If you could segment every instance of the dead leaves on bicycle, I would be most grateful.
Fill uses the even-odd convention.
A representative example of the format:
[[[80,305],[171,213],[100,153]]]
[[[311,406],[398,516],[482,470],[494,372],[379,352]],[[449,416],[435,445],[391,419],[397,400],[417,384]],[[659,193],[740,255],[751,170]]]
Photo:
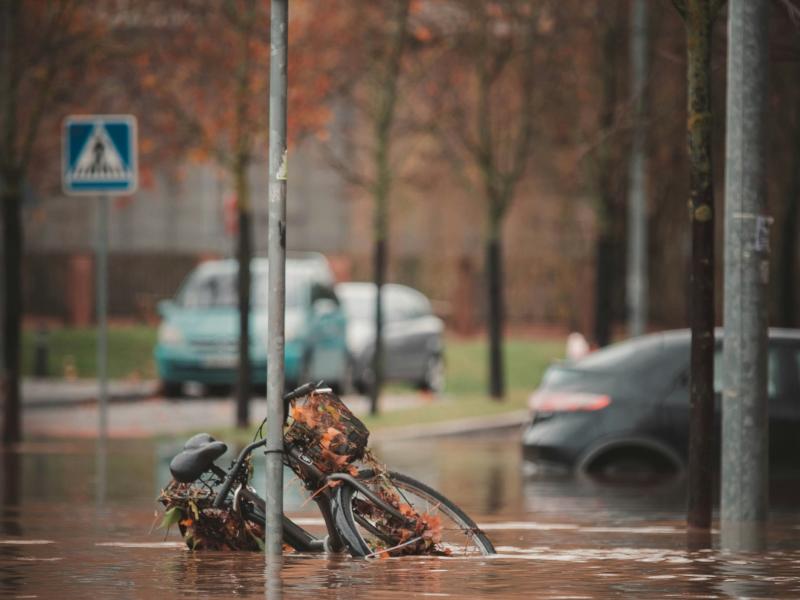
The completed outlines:
[[[211,506],[213,500],[207,489],[200,485],[172,482],[160,493],[158,500],[166,507],[161,527],[168,529],[172,525],[177,523],[186,544],[191,550],[234,551],[242,550],[255,551],[263,550],[264,529],[259,525],[245,519],[242,515],[226,509],[216,509]]]
[[[371,538],[375,548],[373,552],[374,557],[384,558],[408,555],[432,555],[447,556],[451,554],[450,550],[442,546],[442,525],[440,517],[432,513],[420,512],[408,503],[403,502],[401,496],[393,486],[389,477],[381,474],[373,481],[379,482],[377,486],[373,485],[371,489],[385,502],[395,508],[406,519],[400,519],[386,512],[374,504],[364,499],[354,499],[353,504],[353,512],[368,523],[372,532]]]
[[[284,434],[285,442],[301,448],[304,454],[313,461],[315,467],[324,473],[329,474],[337,472],[353,472],[348,466],[363,457],[367,447],[369,432],[366,427],[337,396],[329,392],[315,392],[306,397],[305,402],[294,402],[289,410],[291,421]],[[302,473],[296,471],[302,478]]]

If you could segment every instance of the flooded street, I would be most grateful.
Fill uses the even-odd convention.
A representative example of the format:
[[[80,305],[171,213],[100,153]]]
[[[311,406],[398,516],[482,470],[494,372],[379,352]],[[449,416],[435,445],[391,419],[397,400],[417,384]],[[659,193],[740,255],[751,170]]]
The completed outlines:
[[[167,535],[154,527],[157,491],[169,480],[167,464],[181,442],[112,442],[106,461],[107,477],[98,476],[98,462],[92,442],[26,443],[21,454],[3,454],[2,520],[0,524],[0,598],[164,598],[179,597],[360,598],[441,597],[464,598],[800,598],[800,486],[795,478],[773,480],[769,552],[761,555],[726,555],[716,551],[690,551],[683,523],[685,485],[681,479],[650,484],[607,485],[585,480],[525,476],[516,431],[504,434],[385,443],[374,447],[377,455],[394,469],[422,480],[450,497],[478,521],[498,549],[498,556],[474,559],[424,557],[366,561],[342,557],[285,555],[279,575],[267,576],[262,555],[243,553],[189,553],[175,528]],[[321,527],[321,519],[303,501],[295,483],[287,488],[287,512],[309,530]],[[256,488],[263,489],[263,478],[257,473]]]

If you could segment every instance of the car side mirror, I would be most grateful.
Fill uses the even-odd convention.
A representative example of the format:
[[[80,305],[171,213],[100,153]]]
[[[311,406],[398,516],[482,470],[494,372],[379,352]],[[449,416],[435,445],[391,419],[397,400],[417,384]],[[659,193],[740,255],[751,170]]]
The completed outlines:
[[[315,316],[326,316],[335,313],[338,308],[337,302],[329,298],[319,298],[313,302],[312,306]]]
[[[176,305],[173,300],[162,300],[157,303],[157,309],[159,316],[166,317],[175,309]]]

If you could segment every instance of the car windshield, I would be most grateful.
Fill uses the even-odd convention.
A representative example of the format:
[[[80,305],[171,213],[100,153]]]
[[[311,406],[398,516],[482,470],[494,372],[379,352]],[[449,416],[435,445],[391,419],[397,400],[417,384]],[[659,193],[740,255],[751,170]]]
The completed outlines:
[[[182,289],[177,300],[180,305],[187,308],[201,308],[236,307],[238,303],[237,282],[237,275],[235,271],[220,273],[197,272],[191,276]],[[254,271],[252,275],[251,290],[251,306],[255,308],[266,308],[267,302],[267,273],[263,271]],[[286,307],[297,307],[302,305],[304,298],[303,291],[304,287],[298,279],[287,277],[286,282]]]
[[[345,292],[340,292],[340,298],[343,304],[346,315],[350,319],[372,319],[374,314],[375,306],[375,295],[374,290],[368,288],[363,290],[349,290]]]

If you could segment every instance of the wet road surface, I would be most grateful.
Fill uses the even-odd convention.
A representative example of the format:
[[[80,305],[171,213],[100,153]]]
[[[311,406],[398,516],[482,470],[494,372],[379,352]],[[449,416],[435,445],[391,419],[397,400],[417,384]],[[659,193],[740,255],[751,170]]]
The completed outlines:
[[[576,479],[531,478],[523,473],[516,433],[387,443],[375,447],[376,454],[393,468],[425,481],[457,502],[479,522],[498,548],[498,556],[470,559],[424,557],[368,561],[339,557],[286,555],[279,573],[266,574],[262,555],[243,553],[189,553],[175,531],[151,530],[157,508],[153,499],[168,478],[167,464],[180,442],[113,442],[105,461],[98,462],[91,442],[28,443],[19,454],[2,454],[2,511],[0,515],[0,598],[256,598],[548,598],[800,598],[800,486],[795,478],[774,479],[768,553],[756,555],[728,555],[715,550],[690,551],[683,525],[684,485],[681,479],[646,484],[611,485]],[[287,490],[287,511],[311,530],[322,524],[293,485]],[[256,487],[263,488],[263,478],[257,473]],[[106,477],[97,470],[105,463]]]

